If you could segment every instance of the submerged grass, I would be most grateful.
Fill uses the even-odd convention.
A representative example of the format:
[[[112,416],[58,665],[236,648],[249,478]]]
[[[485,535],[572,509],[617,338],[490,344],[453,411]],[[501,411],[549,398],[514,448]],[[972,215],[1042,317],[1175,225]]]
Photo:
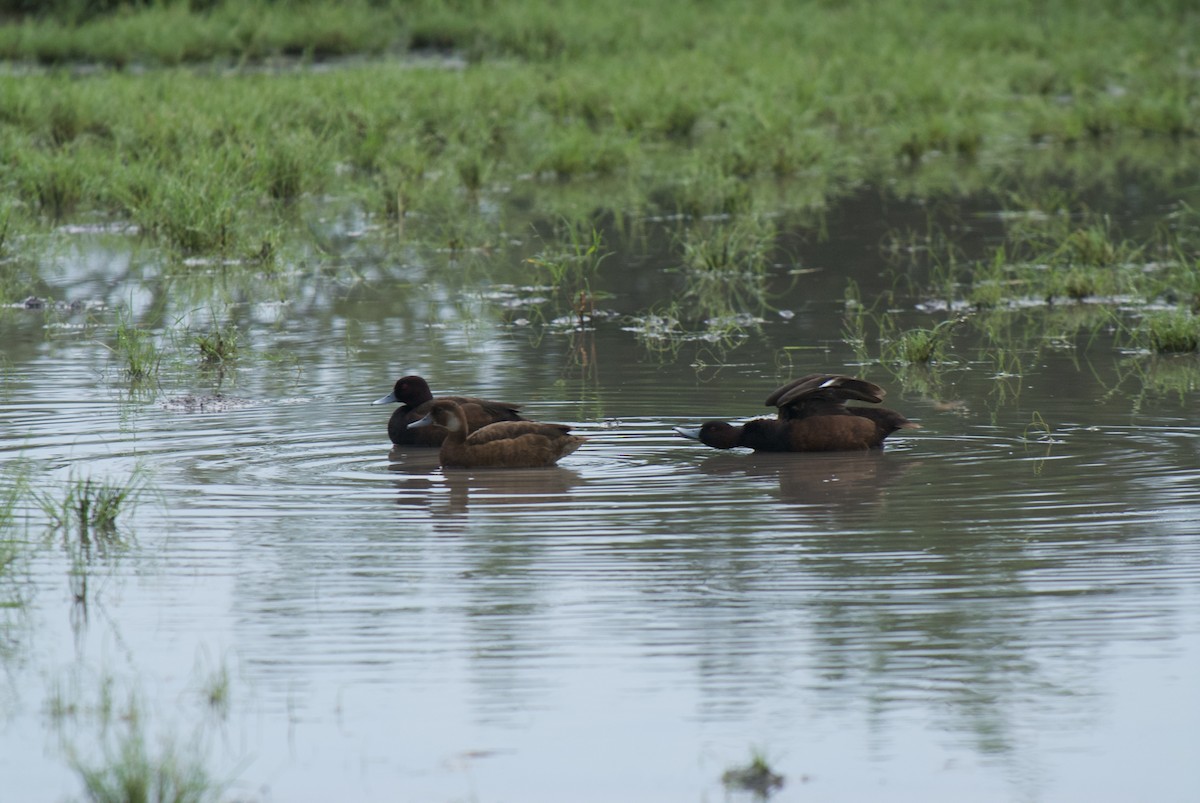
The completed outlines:
[[[94,704],[85,707],[59,686],[51,694],[50,713],[57,720],[75,720],[84,715],[96,719],[100,735],[102,755],[95,760],[85,760],[74,747],[68,751],[68,763],[80,780],[85,798],[93,803],[199,803],[219,800],[224,786],[215,780],[208,768],[203,749],[198,743],[181,750],[171,737],[160,739],[157,749],[148,743],[142,708],[137,694],[132,692],[123,704],[116,696],[113,679],[106,675],[101,681],[98,697]]]

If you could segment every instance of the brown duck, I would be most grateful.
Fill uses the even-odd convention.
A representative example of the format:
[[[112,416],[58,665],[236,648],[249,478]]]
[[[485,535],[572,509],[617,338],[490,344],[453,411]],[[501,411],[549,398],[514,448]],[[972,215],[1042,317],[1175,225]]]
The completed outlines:
[[[758,418],[741,425],[733,425],[720,421],[709,421],[696,428],[675,427],[676,432],[715,448],[724,449],[744,447],[760,451],[789,452],[838,451],[881,449],[887,436],[902,428],[920,428],[899,413],[890,409],[845,405],[850,400],[879,404],[886,394],[882,388],[865,380],[840,375],[810,374],[780,387],[769,396],[764,404],[778,408],[778,418]]]
[[[388,434],[394,445],[440,446],[446,437],[446,430],[439,425],[417,429],[409,429],[409,424],[424,418],[430,410],[435,399],[426,380],[419,376],[409,375],[397,380],[391,393],[377,400],[372,404],[398,403],[402,405],[392,413],[388,423]],[[450,400],[458,404],[473,430],[498,421],[522,421],[518,406],[507,403],[472,397],[456,396],[437,397]]]
[[[569,426],[521,420],[492,423],[477,429],[473,429],[462,406],[450,398],[433,400],[428,413],[422,418],[407,425],[409,429],[418,430],[434,426],[443,428],[447,433],[439,451],[439,460],[442,467],[461,468],[496,467],[517,468],[551,467],[561,458],[577,449],[585,442],[585,438],[570,434]]]

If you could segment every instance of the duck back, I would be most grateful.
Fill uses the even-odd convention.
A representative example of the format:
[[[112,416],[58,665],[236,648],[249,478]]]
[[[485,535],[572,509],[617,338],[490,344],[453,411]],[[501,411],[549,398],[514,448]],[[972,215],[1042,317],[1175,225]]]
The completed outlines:
[[[583,437],[572,435],[568,426],[527,421],[504,421],[487,425],[463,437],[462,432],[451,432],[442,445],[439,456],[442,466],[463,468],[486,467],[533,468],[554,465],[558,460],[578,449],[585,441]]]

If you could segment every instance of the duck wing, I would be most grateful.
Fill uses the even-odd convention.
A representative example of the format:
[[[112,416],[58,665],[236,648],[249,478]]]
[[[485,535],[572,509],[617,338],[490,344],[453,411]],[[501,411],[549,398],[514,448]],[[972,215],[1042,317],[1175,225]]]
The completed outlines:
[[[518,439],[524,436],[534,436],[539,438],[556,439],[569,437],[570,427],[565,425],[553,424],[521,420],[522,421],[502,421],[490,424],[473,431],[468,435],[465,442],[469,445],[480,445]]]
[[[459,405],[467,417],[472,429],[476,429],[490,423],[505,421],[520,421],[524,420],[519,412],[520,406],[504,402],[472,397],[454,396],[438,397],[438,398],[453,401]]]
[[[873,403],[881,402],[887,391],[872,382],[842,375],[818,374],[810,374],[793,381],[777,389],[767,398],[765,405],[777,407],[781,409],[810,400],[843,403],[848,400],[855,400]]]
[[[447,440],[440,453],[442,465],[456,467],[492,467],[527,468],[551,466],[560,458],[576,450],[584,443],[585,439],[571,434],[569,426],[525,421],[510,421],[491,424],[469,434],[464,441],[454,444]]]

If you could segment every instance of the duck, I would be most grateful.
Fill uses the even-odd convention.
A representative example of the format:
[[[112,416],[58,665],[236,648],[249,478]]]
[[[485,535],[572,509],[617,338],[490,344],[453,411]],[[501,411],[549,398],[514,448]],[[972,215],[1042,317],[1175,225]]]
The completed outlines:
[[[448,434],[442,426],[435,426],[418,429],[408,429],[410,424],[423,418],[428,414],[435,399],[427,381],[419,375],[403,376],[395,382],[392,392],[373,402],[375,404],[398,403],[402,405],[392,413],[388,423],[388,434],[394,445],[439,447]],[[459,396],[437,397],[450,400],[458,404],[474,430],[492,423],[502,421],[523,421],[518,405],[473,397]]]
[[[719,421],[709,421],[696,428],[674,427],[676,433],[718,449],[744,447],[759,451],[784,452],[810,452],[882,449],[886,438],[900,429],[920,427],[896,411],[880,407],[847,406],[845,402],[853,400],[879,404],[886,394],[883,388],[865,380],[836,374],[808,374],[777,389],[767,398],[765,405],[777,407],[777,418],[757,418],[740,425]]]
[[[585,438],[570,434],[570,426],[522,420],[491,423],[474,429],[463,406],[451,398],[434,399],[423,417],[406,425],[413,431],[437,426],[445,430],[446,435],[440,446],[439,461],[443,468],[538,468],[551,466],[583,445]]]

